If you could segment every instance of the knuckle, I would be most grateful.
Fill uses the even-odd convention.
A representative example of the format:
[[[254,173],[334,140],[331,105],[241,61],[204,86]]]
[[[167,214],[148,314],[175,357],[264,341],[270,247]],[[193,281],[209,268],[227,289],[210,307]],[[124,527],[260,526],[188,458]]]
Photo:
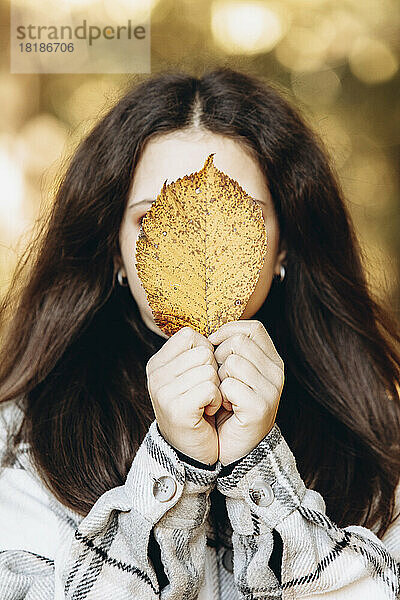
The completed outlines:
[[[146,375],[149,376],[149,375],[153,369],[152,368],[154,360],[154,356],[155,355],[151,356],[147,362],[146,367]]]
[[[280,386],[278,382],[268,381],[267,384],[270,396],[275,397],[278,393],[279,395],[280,387]]]
[[[253,332],[255,333],[262,330],[263,332],[265,329],[265,328],[263,324],[258,320],[253,320]]]
[[[234,380],[234,379],[230,377],[226,377],[221,383],[220,385],[220,389],[223,388],[223,389],[228,388],[229,388],[232,383]]]
[[[234,369],[237,364],[238,361],[237,360],[239,357],[237,355],[231,354],[229,355],[228,355],[225,361],[225,367],[230,369]]]
[[[212,381],[208,380],[204,382],[202,382],[202,389],[207,398],[211,398],[212,396],[215,392],[216,387],[214,383]]]
[[[216,370],[213,367],[213,374],[212,381],[214,384],[217,389],[219,387],[220,379]]]
[[[198,346],[192,349],[194,352],[196,357],[202,361],[203,362],[205,362],[206,361],[208,357],[208,353],[206,348],[203,346]]]
[[[236,337],[236,344],[240,346],[244,345],[242,344],[248,342],[249,338],[246,334],[242,333],[238,333]]]
[[[193,338],[194,336],[194,330],[189,326],[185,326],[178,331],[183,333],[180,334],[185,337],[189,340]]]
[[[146,371],[148,387],[154,388],[154,377],[153,373],[147,373]]]
[[[208,394],[209,392],[209,397],[211,400],[219,397],[219,389],[217,385],[212,381],[210,381],[209,384],[209,389]]]
[[[272,367],[272,372],[275,380],[279,381],[283,378],[284,374],[284,369],[279,365],[274,364]]]
[[[280,367],[276,366],[274,370],[273,377],[273,381],[279,393],[282,388],[284,384],[285,379],[285,375],[284,371],[285,370]]]
[[[148,381],[149,387],[150,387],[155,390],[160,386],[162,379],[158,370],[156,370],[151,372],[148,376]]]
[[[209,386],[209,389],[211,393],[215,394],[217,392],[218,388],[218,387],[214,381],[210,381],[208,382]]]
[[[156,396],[158,404],[163,406],[169,404],[167,401],[169,396],[168,393],[168,387],[169,386],[165,385],[159,388],[156,393]]]
[[[188,326],[183,326],[179,331],[181,335],[191,335],[191,334],[193,330]]]
[[[204,372],[204,373],[208,380],[214,378],[215,371],[214,367],[210,364],[204,364],[206,365],[202,365],[202,369]]]
[[[208,347],[203,346],[202,348],[203,350],[205,359],[207,363],[212,363],[214,359],[214,354],[212,350]]]

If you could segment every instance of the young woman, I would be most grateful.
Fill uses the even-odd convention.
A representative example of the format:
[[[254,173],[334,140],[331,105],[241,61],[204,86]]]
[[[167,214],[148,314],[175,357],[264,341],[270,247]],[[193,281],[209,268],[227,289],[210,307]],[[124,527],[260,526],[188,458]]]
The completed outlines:
[[[398,325],[368,291],[356,236],[336,177],[319,140],[289,103],[271,85],[229,68],[219,68],[198,78],[177,71],[155,75],[132,87],[80,144],[60,185],[49,218],[19,264],[2,305],[3,331],[0,367],[0,397],[4,424],[2,469],[0,481],[0,597],[9,599],[187,599],[318,598],[343,600],[396,599],[400,591],[399,384]],[[142,218],[164,183],[199,170],[212,151],[215,166],[237,181],[262,207],[268,238],[268,252],[254,291],[239,321],[225,323],[208,339],[186,326],[169,338],[156,324],[136,272],[134,250]]]

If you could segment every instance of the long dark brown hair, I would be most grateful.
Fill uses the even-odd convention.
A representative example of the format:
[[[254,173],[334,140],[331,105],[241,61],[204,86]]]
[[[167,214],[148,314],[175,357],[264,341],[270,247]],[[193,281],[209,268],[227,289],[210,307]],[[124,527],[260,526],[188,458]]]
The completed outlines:
[[[362,256],[337,177],[320,140],[281,90],[261,79],[222,66],[198,78],[176,70],[162,72],[133,85],[79,145],[60,182],[51,210],[21,257],[1,306],[2,344],[0,366],[0,402],[19,399],[25,413],[9,440],[8,451],[21,441],[29,442],[32,461],[49,489],[64,505],[85,516],[100,495],[109,489],[123,484],[134,456],[154,416],[146,385],[145,367],[148,359],[166,341],[145,327],[130,289],[116,284],[116,257],[120,256],[119,231],[135,169],[146,142],[153,136],[197,125],[213,133],[228,136],[252,152],[266,178],[278,218],[282,243],[287,249],[286,276],[282,283],[274,281],[263,306],[252,318],[263,322],[285,364],[285,383],[276,420],[296,458],[298,469],[307,486],[323,494],[329,515],[338,525],[360,524],[369,527],[379,526],[378,535],[382,536],[394,515],[394,494],[400,467],[399,325],[368,288]]]

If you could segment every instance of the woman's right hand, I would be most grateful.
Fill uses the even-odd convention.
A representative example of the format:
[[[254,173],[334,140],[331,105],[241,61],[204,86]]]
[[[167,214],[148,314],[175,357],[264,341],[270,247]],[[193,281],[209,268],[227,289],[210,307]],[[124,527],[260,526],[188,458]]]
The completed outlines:
[[[218,366],[214,357],[214,347],[208,339],[186,325],[169,338],[159,351],[150,358],[146,366],[147,384],[159,430],[165,439],[173,446],[188,456],[207,464],[214,464],[218,458],[218,440],[214,416],[222,404],[222,397],[219,390],[220,380],[218,374]]]

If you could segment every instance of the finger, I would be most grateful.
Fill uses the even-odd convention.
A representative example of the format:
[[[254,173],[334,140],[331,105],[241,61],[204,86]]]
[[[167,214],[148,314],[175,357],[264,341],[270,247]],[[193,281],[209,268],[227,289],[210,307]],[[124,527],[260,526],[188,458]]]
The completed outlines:
[[[215,359],[219,365],[225,364],[225,368],[228,364],[232,364],[232,369],[235,368],[235,375],[240,379],[240,369],[243,368],[245,373],[250,372],[247,376],[248,381],[257,381],[260,375],[275,385],[278,390],[281,390],[284,369],[276,364],[270,357],[266,355],[255,342],[242,333],[232,337],[222,342],[214,352]],[[230,357],[235,357],[242,358],[245,362],[240,363],[236,362],[237,367],[235,367],[234,358]],[[219,376],[221,377],[220,371],[218,371]],[[254,369],[249,369],[251,365]]]
[[[185,372],[190,371],[197,366],[209,364],[217,371],[218,367],[212,350],[202,345],[185,351],[175,357],[168,363],[148,373],[149,387],[153,393],[162,386],[169,383]]]
[[[226,365],[222,364],[218,371],[218,375],[221,382],[229,375],[226,372],[225,366]],[[230,401],[223,397],[222,403],[222,407],[227,411],[232,411],[232,405]]]
[[[202,335],[188,326],[182,328],[167,340],[157,353],[152,356],[147,363],[146,370],[147,374],[157,368],[168,363],[177,356],[189,349],[199,346],[204,346],[212,351],[214,350],[213,345]]]
[[[262,397],[254,392],[246,385],[240,381],[231,378],[227,378],[220,384],[220,391],[223,398],[227,398],[231,402],[233,413],[232,418],[236,417],[240,424],[245,426],[257,423],[261,428],[267,419],[269,423],[273,417],[274,420],[278,411],[279,402],[273,401],[267,401]],[[272,384],[268,384],[273,388]]]
[[[207,415],[211,416],[216,414],[220,408],[222,404],[222,395],[219,389],[219,385],[216,388],[215,394],[210,403],[204,406],[204,411]]]
[[[204,382],[211,382],[215,387],[219,388],[220,381],[217,373],[212,365],[207,364],[195,367],[175,378],[173,381],[163,385],[158,389],[157,394],[159,402],[167,403],[176,400],[176,398],[190,391],[194,386]]]
[[[226,378],[221,384],[219,388],[222,397],[222,401],[226,400],[231,403],[233,413],[241,424],[247,424],[249,420],[253,421],[257,420],[259,416],[264,415],[265,409],[265,404],[260,397],[257,396],[252,389],[240,381],[230,378]]]
[[[279,366],[281,366],[283,362],[275,347],[271,338],[262,323],[257,320],[240,320],[225,323],[216,331],[209,335],[207,339],[215,345],[221,344],[225,340],[236,334],[244,334],[256,344],[264,354],[268,356]]]
[[[179,398],[175,408],[180,414],[195,415],[198,421],[203,417],[203,412],[210,416],[214,415],[220,407],[222,402],[222,396],[219,388],[213,382],[207,381],[203,381],[193,386]]]
[[[221,367],[218,374],[221,379],[221,369],[223,369],[224,379],[231,377],[247,385],[255,392],[260,393],[265,380],[261,373],[247,360],[237,355],[231,354]]]

